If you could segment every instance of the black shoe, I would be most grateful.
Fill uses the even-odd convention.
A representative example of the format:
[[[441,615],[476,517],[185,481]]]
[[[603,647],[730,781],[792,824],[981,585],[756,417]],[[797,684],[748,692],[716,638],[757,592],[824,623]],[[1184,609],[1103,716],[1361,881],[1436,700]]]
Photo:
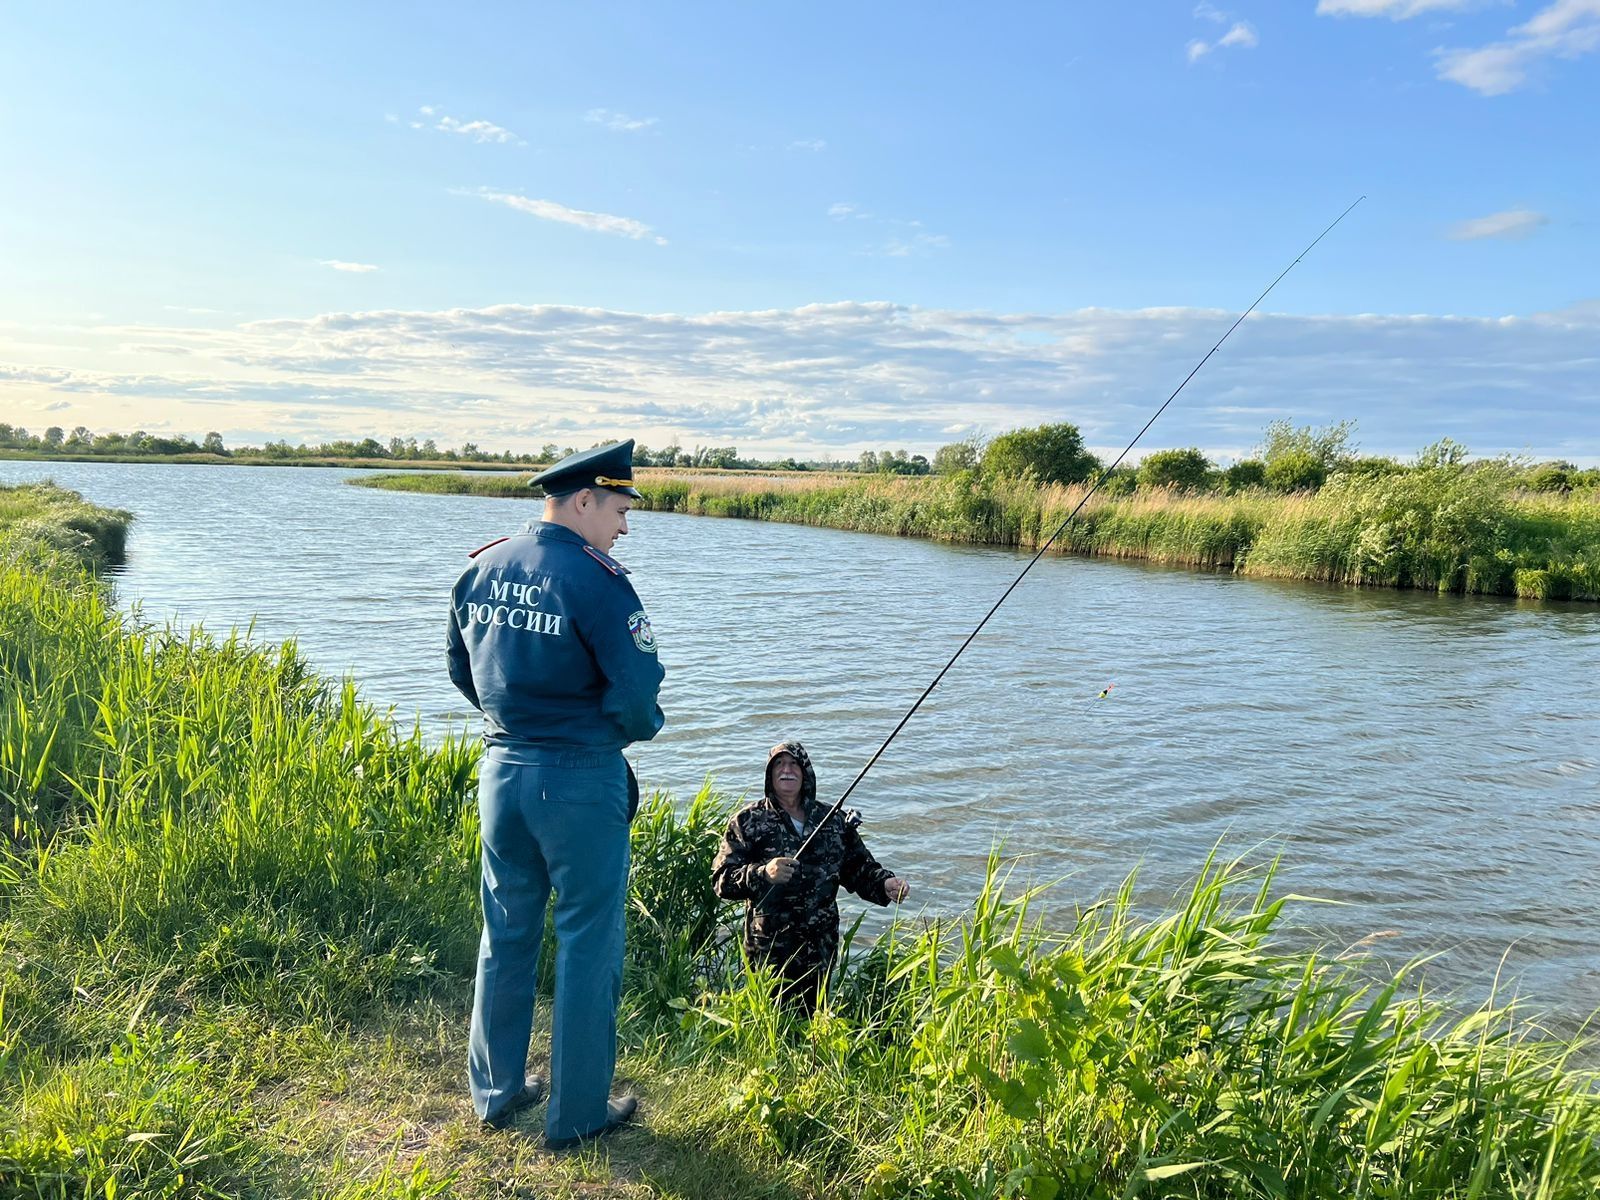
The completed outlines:
[[[517,1113],[542,1101],[545,1097],[546,1085],[543,1076],[534,1076],[529,1078],[522,1090],[507,1103],[503,1108],[494,1114],[481,1119],[481,1125],[486,1128],[503,1129],[512,1124]]]
[[[606,1136],[629,1123],[638,1108],[638,1097],[630,1095],[624,1097],[609,1099],[607,1106],[608,1119],[602,1127],[584,1134],[558,1139],[545,1138],[545,1149],[552,1151],[571,1149],[585,1142]]]

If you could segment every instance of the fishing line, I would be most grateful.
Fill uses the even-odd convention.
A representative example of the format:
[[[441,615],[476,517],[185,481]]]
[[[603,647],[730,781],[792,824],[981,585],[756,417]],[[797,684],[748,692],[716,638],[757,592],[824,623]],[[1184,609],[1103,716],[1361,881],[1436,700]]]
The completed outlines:
[[[1229,328],[1172,392],[1116,458],[1101,470],[1071,512],[1058,525],[926,687],[792,857],[801,858],[829,821],[841,811],[846,801],[952,667],[1034,566],[1048,551],[1103,483],[1207,362],[1292,269],[1366,197],[1362,195],[1353,202],[1286,266]],[[772,884],[755,907],[762,908],[773,892],[783,885]]]

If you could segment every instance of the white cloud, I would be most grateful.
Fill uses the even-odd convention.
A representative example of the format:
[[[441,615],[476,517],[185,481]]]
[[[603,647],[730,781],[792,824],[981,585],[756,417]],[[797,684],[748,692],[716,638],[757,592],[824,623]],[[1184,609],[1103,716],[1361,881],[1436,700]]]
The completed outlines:
[[[585,113],[585,121],[603,126],[615,132],[641,132],[657,124],[658,117],[639,118],[602,108],[594,108]]]
[[[1207,20],[1220,24],[1226,23],[1228,19],[1227,15],[1204,0],[1200,1],[1193,10],[1193,16],[1197,19]]]
[[[1519,239],[1526,237],[1548,223],[1549,218],[1543,214],[1528,210],[1514,209],[1460,222],[1451,229],[1448,236],[1455,240],[1474,240],[1486,238]]]
[[[525,144],[518,136],[509,130],[485,120],[462,122],[450,116],[443,116],[435,128],[441,131],[456,133],[470,138],[478,143],[512,143]]]
[[[1456,10],[1479,6],[1483,0],[1319,0],[1316,10],[1317,15],[1368,17],[1386,17],[1392,20],[1405,20],[1431,11]]]
[[[320,264],[340,272],[364,274],[379,271],[379,267],[375,265],[349,261],[329,259],[331,260],[317,260]]]
[[[1470,88],[1486,96],[1502,95],[1527,83],[1530,69],[1548,57],[1571,59],[1600,50],[1600,0],[1555,0],[1526,22],[1507,31],[1506,39],[1475,49],[1444,49],[1437,52],[1437,76]]]
[[[1254,27],[1247,21],[1238,21],[1233,24],[1226,33],[1212,43],[1201,39],[1193,39],[1186,46],[1187,61],[1192,64],[1216,50],[1227,48],[1252,49],[1258,45],[1259,39]]]
[[[852,220],[868,220],[872,218],[872,214],[862,210],[857,204],[845,202],[838,202],[829,207],[827,214],[830,218],[837,221]]]
[[[574,225],[591,231],[638,239],[651,239],[658,245],[667,245],[667,239],[655,234],[651,227],[634,219],[603,213],[574,209],[551,200],[530,198],[517,194],[480,189],[472,193],[487,201],[498,203],[541,219]]]
[[[1096,447],[1123,443],[1234,319],[1233,312],[1182,308],[1008,314],[922,309],[881,302],[845,302],[769,311],[673,314],[552,306],[509,306],[441,311],[340,312],[215,329],[66,326],[46,345],[29,326],[25,364],[12,326],[0,325],[0,379],[21,407],[71,401],[87,424],[116,426],[120,403],[136,403],[146,428],[163,419],[182,429],[276,428],[295,441],[312,409],[341,436],[424,427],[485,445],[523,447],[554,438],[577,444],[633,433],[653,442],[674,434],[755,452],[892,444],[925,451],[949,440],[949,429],[1074,420]],[[1254,444],[1266,419],[1281,415],[1301,425],[1355,417],[1369,453],[1407,453],[1448,434],[1480,453],[1525,450],[1541,457],[1595,458],[1593,360],[1600,329],[1600,302],[1522,317],[1255,315],[1206,367],[1152,433],[1149,446],[1196,445],[1214,453]]]
[[[1511,92],[1527,83],[1531,69],[1546,58],[1572,59],[1600,50],[1600,0],[1553,0],[1527,21],[1509,29],[1503,39],[1477,48],[1443,48],[1435,51],[1437,77],[1455,82],[1490,97]],[[1479,7],[1478,0],[1319,0],[1318,15],[1369,17],[1384,17],[1398,21],[1433,11]]]
[[[1236,22],[1217,44],[1220,47],[1226,47],[1237,46],[1241,48],[1254,48],[1258,43],[1258,37],[1253,27],[1247,22]]]
[[[790,143],[788,148],[792,150],[799,150],[811,152],[820,152],[826,149],[827,144],[823,139],[817,138],[795,140]]]
[[[509,144],[526,145],[525,141],[514,132],[488,120],[478,119],[464,121],[440,111],[436,106],[424,105],[418,108],[417,113],[427,120],[410,120],[406,122],[412,129],[421,130],[430,127],[434,130],[463,136],[477,143]],[[386,114],[385,120],[398,124],[399,118],[393,114]]]

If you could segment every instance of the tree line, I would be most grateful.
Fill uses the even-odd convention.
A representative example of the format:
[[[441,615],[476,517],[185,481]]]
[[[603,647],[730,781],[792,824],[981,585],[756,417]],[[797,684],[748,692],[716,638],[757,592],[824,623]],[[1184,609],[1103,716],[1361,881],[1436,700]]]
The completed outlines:
[[[56,454],[119,457],[205,455],[227,458],[279,461],[322,459],[471,462],[537,465],[555,462],[576,452],[577,447],[545,442],[538,452],[487,451],[472,441],[455,448],[439,446],[433,438],[391,437],[384,441],[374,437],[294,444],[286,440],[268,441],[261,445],[227,445],[219,431],[207,432],[199,442],[185,435],[162,435],[143,431],[96,433],[81,425],[69,431],[54,425],[38,435],[21,426],[0,422],[0,448],[48,456]],[[696,447],[687,451],[675,442],[656,451],[642,444],[635,448],[634,465],[715,469],[844,469],[830,460],[798,461],[792,457],[771,461],[741,457],[737,447]],[[898,461],[906,461],[905,451],[898,451]],[[895,457],[885,451],[885,462]]]
[[[1380,476],[1401,473],[1417,467],[1470,467],[1467,448],[1447,437],[1421,451],[1412,465],[1390,456],[1361,456],[1355,441],[1356,423],[1348,420],[1318,427],[1279,420],[1269,423],[1250,457],[1223,467],[1195,447],[1152,451],[1135,466],[1118,467],[1102,482],[1101,493],[1112,496],[1147,490],[1231,493],[1256,488],[1285,493],[1317,491],[1334,475]],[[986,442],[976,437],[940,448],[932,462],[935,473],[969,470],[987,476],[1029,477],[1046,484],[1081,484],[1100,474],[1105,464],[1085,447],[1079,429],[1068,422],[1011,431]],[[1600,468],[1583,469],[1563,460],[1540,462],[1497,460],[1513,467],[1516,485],[1535,491],[1556,493],[1600,488]]]
[[[977,435],[941,446],[932,458],[902,450],[863,451],[854,461],[767,459],[741,456],[736,446],[699,446],[686,450],[677,441],[656,450],[639,443],[634,451],[634,466],[701,469],[820,470],[893,475],[949,475],[968,471],[992,477],[1031,477],[1042,483],[1077,484],[1098,476],[1104,463],[1085,447],[1079,427],[1063,422],[1013,430],[990,439]],[[1282,419],[1268,424],[1251,457],[1223,467],[1196,447],[1156,450],[1133,466],[1117,467],[1102,484],[1102,492],[1116,496],[1142,489],[1233,492],[1256,487],[1284,493],[1317,490],[1334,474],[1386,475],[1409,469],[1396,458],[1358,454],[1353,420],[1299,428]],[[181,435],[160,435],[141,430],[97,434],[81,425],[69,431],[54,425],[36,436],[21,426],[0,422],[0,448],[47,456],[58,454],[121,457],[196,455],[283,462],[323,459],[501,463],[533,466],[554,462],[575,452],[576,447],[545,443],[538,452],[486,451],[473,442],[443,449],[431,438],[374,437],[292,445],[286,440],[228,447],[219,432],[207,432],[200,441]],[[1600,487],[1600,470],[1558,460],[1517,464],[1519,483],[1533,491],[1559,492]],[[1422,453],[1429,463],[1463,464],[1467,450],[1446,438]]]
[[[287,440],[269,441],[259,446],[245,445],[227,446],[219,432],[207,432],[199,442],[185,435],[160,435],[137,429],[130,433],[111,432],[97,434],[82,425],[68,431],[55,425],[36,435],[23,427],[0,422],[0,449],[20,450],[45,455],[57,454],[119,457],[136,456],[211,455],[219,457],[279,460],[328,458],[533,463],[546,460],[534,455],[484,451],[471,441],[457,448],[440,448],[433,439],[391,437],[384,443],[373,437],[292,446]],[[570,448],[559,451],[558,455],[572,452]],[[559,450],[551,444],[545,451]]]

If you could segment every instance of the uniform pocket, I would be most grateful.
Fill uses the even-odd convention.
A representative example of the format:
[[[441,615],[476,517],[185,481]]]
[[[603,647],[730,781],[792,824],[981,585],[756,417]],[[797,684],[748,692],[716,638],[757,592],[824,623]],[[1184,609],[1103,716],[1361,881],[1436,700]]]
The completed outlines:
[[[591,808],[597,820],[615,820],[626,823],[628,816],[628,775],[624,759],[619,752],[613,761],[604,765],[575,767],[547,766],[540,768],[542,801],[551,805]]]

